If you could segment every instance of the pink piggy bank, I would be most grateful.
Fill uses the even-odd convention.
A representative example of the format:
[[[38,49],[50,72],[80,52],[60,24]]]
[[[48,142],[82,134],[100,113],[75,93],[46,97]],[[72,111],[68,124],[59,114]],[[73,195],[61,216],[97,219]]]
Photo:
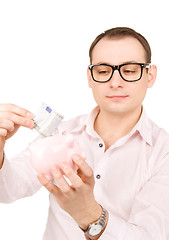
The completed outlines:
[[[30,158],[33,167],[37,172],[42,173],[43,173],[48,180],[52,180],[52,175],[50,171],[52,165],[57,165],[58,167],[61,162],[69,162],[69,163],[74,170],[75,172],[77,169],[77,167],[72,160],[72,155],[74,154],[78,154],[84,157],[84,153],[81,148],[79,144],[75,139],[72,134],[66,132],[62,134],[57,134],[54,136],[47,137],[36,141],[29,146]]]

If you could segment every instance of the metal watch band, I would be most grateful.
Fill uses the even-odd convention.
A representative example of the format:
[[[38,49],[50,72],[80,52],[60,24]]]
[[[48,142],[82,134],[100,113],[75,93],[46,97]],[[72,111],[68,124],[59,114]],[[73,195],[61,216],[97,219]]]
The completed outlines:
[[[107,214],[107,211],[100,205],[102,209],[102,212],[100,217],[99,220],[96,221],[96,222],[89,224],[88,228],[85,230],[81,228],[85,234],[85,235],[89,237],[96,236],[101,233],[105,226]],[[97,225],[101,226],[100,229],[99,233],[98,233],[95,235],[91,235],[90,232],[91,229],[96,227]]]

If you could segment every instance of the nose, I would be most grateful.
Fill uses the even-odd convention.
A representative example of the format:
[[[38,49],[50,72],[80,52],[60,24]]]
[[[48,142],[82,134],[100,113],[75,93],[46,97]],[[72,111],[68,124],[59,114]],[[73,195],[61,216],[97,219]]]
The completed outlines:
[[[115,69],[111,78],[109,82],[110,86],[110,87],[115,88],[123,87],[124,83],[124,81],[121,77],[119,72],[118,69]]]

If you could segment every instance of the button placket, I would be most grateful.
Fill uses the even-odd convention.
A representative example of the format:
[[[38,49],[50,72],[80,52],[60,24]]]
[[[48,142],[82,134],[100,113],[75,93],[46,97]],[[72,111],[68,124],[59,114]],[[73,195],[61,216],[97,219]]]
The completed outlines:
[[[104,143],[100,141],[100,142],[97,143],[99,148],[102,148],[101,153],[99,149],[98,153],[100,155],[98,155],[100,160],[101,157],[101,159],[104,158]],[[95,177],[96,181],[100,180],[101,178],[101,174],[99,169],[98,167],[98,171],[95,171]],[[99,162],[98,163],[99,165]]]

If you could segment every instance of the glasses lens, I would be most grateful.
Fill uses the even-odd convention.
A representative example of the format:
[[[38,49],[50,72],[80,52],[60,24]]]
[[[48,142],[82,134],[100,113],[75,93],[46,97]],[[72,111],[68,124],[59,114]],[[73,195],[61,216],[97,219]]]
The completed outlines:
[[[99,82],[104,82],[110,79],[112,72],[112,68],[109,66],[103,65],[99,65],[97,66],[93,66],[92,73],[93,71],[93,76],[94,80],[98,81]]]
[[[120,69],[121,74],[123,78],[127,81],[135,81],[139,79],[140,79],[142,70],[140,65],[138,64],[125,64],[127,65],[123,65]]]

